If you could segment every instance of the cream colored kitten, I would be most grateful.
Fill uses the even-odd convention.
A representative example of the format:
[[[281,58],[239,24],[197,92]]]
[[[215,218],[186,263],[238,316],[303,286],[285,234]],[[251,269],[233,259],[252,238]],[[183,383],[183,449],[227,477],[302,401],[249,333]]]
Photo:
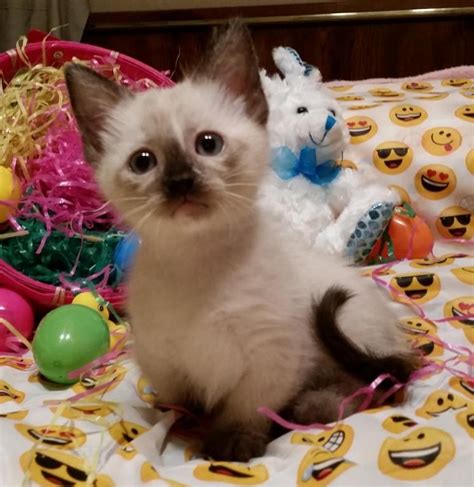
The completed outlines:
[[[154,385],[162,402],[201,406],[215,418],[203,451],[216,459],[245,460],[263,454],[269,436],[270,422],[256,411],[260,405],[287,412],[293,419],[305,421],[334,421],[341,397],[386,370],[405,380],[415,362],[382,295],[373,283],[360,277],[358,271],[329,256],[317,255],[279,226],[256,203],[258,187],[268,166],[268,147],[265,126],[268,111],[249,34],[239,23],[233,23],[219,38],[195,75],[174,87],[133,94],[81,66],[70,66],[66,72],[67,83],[89,161],[96,166],[97,178],[105,195],[112,201],[143,240],[130,280],[129,305],[137,360]]]

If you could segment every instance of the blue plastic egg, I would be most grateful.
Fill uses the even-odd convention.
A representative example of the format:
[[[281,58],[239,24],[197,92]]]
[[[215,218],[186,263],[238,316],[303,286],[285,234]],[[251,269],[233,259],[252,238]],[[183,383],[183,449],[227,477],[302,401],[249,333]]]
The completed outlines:
[[[141,243],[139,237],[134,233],[130,233],[118,244],[115,250],[114,257],[114,261],[116,266],[123,272],[127,272],[133,264],[135,257],[137,251]]]

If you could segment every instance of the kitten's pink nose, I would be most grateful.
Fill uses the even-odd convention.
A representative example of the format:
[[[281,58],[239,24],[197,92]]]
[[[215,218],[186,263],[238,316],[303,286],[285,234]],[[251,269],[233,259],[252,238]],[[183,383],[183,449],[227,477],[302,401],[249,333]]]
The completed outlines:
[[[184,174],[178,174],[166,179],[164,183],[166,191],[169,197],[183,197],[188,195],[192,192],[195,187],[195,180],[194,176],[190,173],[186,173]]]

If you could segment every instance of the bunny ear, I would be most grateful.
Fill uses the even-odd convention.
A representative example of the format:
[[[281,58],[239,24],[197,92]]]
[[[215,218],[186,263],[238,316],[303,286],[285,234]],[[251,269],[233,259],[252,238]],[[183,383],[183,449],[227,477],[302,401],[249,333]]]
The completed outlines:
[[[273,58],[276,65],[283,75],[291,77],[294,76],[304,76],[318,83],[323,81],[320,71],[314,66],[304,62],[299,55],[297,51],[290,47],[281,47],[273,48]]]

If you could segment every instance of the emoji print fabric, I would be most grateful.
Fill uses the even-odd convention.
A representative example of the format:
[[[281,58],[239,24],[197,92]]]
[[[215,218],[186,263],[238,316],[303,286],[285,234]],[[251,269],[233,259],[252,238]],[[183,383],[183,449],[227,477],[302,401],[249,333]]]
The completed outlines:
[[[428,223],[436,238],[455,241],[459,239],[470,240],[474,239],[474,83],[472,79],[455,79],[452,83],[447,80],[416,81],[412,80],[373,85],[364,83],[351,85],[341,94],[341,84],[328,85],[345,111],[345,119],[351,135],[350,146],[344,151],[344,159],[350,160],[357,166],[368,164],[375,168],[381,180],[390,186],[396,186],[401,194],[407,194],[414,209]]]
[[[397,485],[474,486],[472,466],[472,442],[474,438],[474,380],[469,379],[474,341],[474,258],[471,246],[453,246],[460,239],[474,239],[473,197],[474,177],[474,122],[471,116],[474,100],[474,82],[470,79],[455,77],[443,80],[404,80],[388,83],[340,83],[330,87],[344,108],[352,143],[343,155],[348,167],[374,166],[377,176],[397,190],[429,224],[437,240],[433,257],[396,263],[377,274],[377,266],[360,269],[365,279],[382,281],[408,341],[434,366],[431,371],[412,382],[405,391],[406,402],[401,405],[386,405],[352,415],[325,430],[291,431],[270,443],[266,455],[246,463],[216,462],[199,454],[200,436],[176,431],[177,411],[153,409],[160,397],[131,358],[115,360],[93,378],[87,376],[73,386],[55,386],[39,377],[30,353],[20,357],[0,356],[0,487],[25,485],[51,487],[59,485],[109,487],[131,486],[170,487],[232,486],[309,487],[364,485],[385,487]],[[77,401],[66,402],[80,394],[86,396]],[[441,241],[446,246],[436,251]]]

